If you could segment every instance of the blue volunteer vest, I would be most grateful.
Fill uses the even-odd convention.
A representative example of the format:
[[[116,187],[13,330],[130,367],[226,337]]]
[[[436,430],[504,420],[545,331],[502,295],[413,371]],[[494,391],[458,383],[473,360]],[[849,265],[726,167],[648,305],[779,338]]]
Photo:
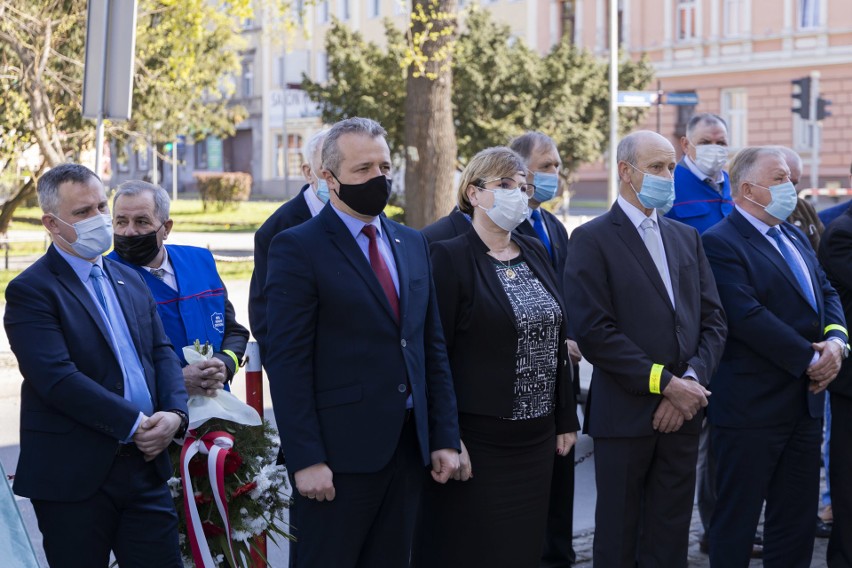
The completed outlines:
[[[733,202],[731,196],[730,181],[727,172],[723,172],[724,181],[721,195],[693,174],[691,170],[681,161],[676,167],[674,174],[675,190],[675,200],[672,208],[665,216],[696,228],[700,234],[726,217],[733,209]]]
[[[152,293],[166,333],[183,365],[187,364],[182,353],[183,347],[194,343],[197,338],[202,345],[208,341],[215,352],[220,350],[225,331],[225,302],[224,287],[218,274],[212,254],[208,250],[196,247],[177,245],[167,245],[168,256],[176,276],[178,290],[174,290],[142,268],[125,262],[114,250],[107,256],[134,269],[141,274]]]

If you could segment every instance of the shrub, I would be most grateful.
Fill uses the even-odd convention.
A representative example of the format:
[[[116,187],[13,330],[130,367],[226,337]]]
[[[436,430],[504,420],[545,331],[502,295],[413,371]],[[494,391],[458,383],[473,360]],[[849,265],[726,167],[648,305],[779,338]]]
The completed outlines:
[[[252,178],[250,174],[242,172],[226,172],[222,173],[194,173],[193,177],[195,178],[205,212],[210,204],[220,211],[228,207],[236,209],[241,201],[247,201],[251,193]]]

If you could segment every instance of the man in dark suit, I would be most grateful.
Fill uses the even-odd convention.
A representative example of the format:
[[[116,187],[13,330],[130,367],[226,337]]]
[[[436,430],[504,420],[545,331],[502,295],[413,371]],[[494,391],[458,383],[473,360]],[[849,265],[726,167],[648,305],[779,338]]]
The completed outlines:
[[[214,396],[232,380],[246,349],[249,331],[236,321],[234,308],[228,298],[228,292],[218,273],[211,251],[203,248],[164,244],[174,225],[169,216],[170,206],[169,194],[161,187],[139,180],[131,180],[121,184],[116,192],[113,204],[115,249],[108,257],[134,269],[142,276],[154,297],[165,330],[182,364],[186,389],[190,395]],[[187,363],[183,354],[183,347],[193,345],[196,340],[202,345],[209,343],[214,355],[206,361]]]
[[[557,217],[540,205],[557,197],[559,185],[559,172],[562,163],[555,142],[543,133],[530,131],[512,140],[509,146],[523,158],[527,167],[527,181],[535,186],[535,191],[529,202],[530,217],[519,225],[515,231],[539,240],[544,246],[555,272],[560,278],[564,272],[568,243],[567,230]],[[542,556],[541,568],[564,568],[572,565],[577,560],[573,546],[574,462],[576,449],[573,445],[566,459],[554,460],[547,528]],[[578,364],[582,357],[576,342],[569,338],[567,343],[574,369],[574,381],[572,386],[575,396],[579,395],[580,388]]]
[[[852,469],[852,453],[848,452],[852,444],[852,363],[848,358],[843,363],[837,378],[828,388],[832,416],[830,438],[829,461],[831,465],[829,469],[833,522],[827,555],[828,567],[852,567],[852,484],[849,479],[849,473]],[[847,208],[846,212],[829,225],[821,240],[819,260],[827,276],[839,295],[847,322],[852,320],[852,209]]]
[[[448,215],[425,227],[421,231],[429,243],[442,241],[451,239],[465,233],[469,230],[471,223],[470,217],[464,213],[456,206]]]
[[[686,567],[700,424],[709,394],[707,386],[721,354],[726,334],[724,314],[696,229],[662,217],[657,210],[670,204],[674,196],[672,173],[675,167],[675,150],[665,138],[647,130],[627,135],[618,146],[619,197],[609,212],[573,231],[564,276],[569,315],[582,352],[594,366],[584,428],[594,438],[597,497],[594,549],[594,565],[612,567],[657,566]]]
[[[113,242],[106,194],[98,177],[84,166],[65,164],[47,171],[38,181],[39,202],[44,213],[42,222],[55,241],[46,254],[10,283],[6,292],[5,328],[23,378],[21,397],[21,450],[14,487],[16,493],[31,499],[44,539],[45,552],[51,567],[108,567],[111,549],[122,566],[182,567],[178,546],[177,517],[166,481],[173,471],[165,449],[175,435],[182,436],[187,424],[187,397],[178,360],[165,334],[149,290],[136,272],[100,256]]]
[[[254,245],[254,268],[250,282],[248,314],[251,331],[258,344],[262,363],[265,363],[267,325],[266,312],[266,296],[264,291],[267,274],[267,258],[270,245],[274,237],[282,231],[301,224],[318,214],[328,200],[328,187],[319,174],[322,166],[321,156],[323,143],[327,130],[323,130],[314,134],[308,141],[303,152],[303,162],[301,169],[306,182],[299,194],[282,205],[271,215],[255,233]]]
[[[382,127],[370,119],[352,118],[333,125],[323,143],[322,174],[330,190],[330,202],[316,217],[275,237],[269,252],[266,290],[269,327],[267,334],[267,367],[273,404],[289,471],[293,477],[295,505],[298,512],[296,567],[408,566],[416,505],[423,483],[423,467],[431,464],[433,478],[444,483],[458,469],[459,436],[456,403],[436,301],[427,242],[418,232],[393,222],[380,215],[390,195],[390,154]]]
[[[735,209],[727,218],[704,233],[703,241],[728,318],[729,335],[723,356],[712,384],[714,394],[707,414],[713,426],[712,445],[717,464],[717,504],[710,526],[710,564],[728,567],[747,566],[753,537],[765,499],[766,505],[763,559],[767,566],[810,567],[818,502],[821,424],[824,402],[823,392],[838,372],[847,340],[844,317],[837,294],[826,279],[805,236],[791,224],[784,222],[796,205],[796,195],[783,154],[772,148],[745,148],[731,162],[730,172]]]

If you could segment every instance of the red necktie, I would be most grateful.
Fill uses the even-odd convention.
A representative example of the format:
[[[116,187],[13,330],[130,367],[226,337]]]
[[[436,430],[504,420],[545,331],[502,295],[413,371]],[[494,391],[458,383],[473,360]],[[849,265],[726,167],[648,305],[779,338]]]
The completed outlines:
[[[376,236],[376,227],[372,225],[365,225],[361,231],[369,238],[369,260],[372,268],[386,296],[395,315],[397,322],[399,322],[399,302],[397,293],[390,272],[384,259],[378,248]]]

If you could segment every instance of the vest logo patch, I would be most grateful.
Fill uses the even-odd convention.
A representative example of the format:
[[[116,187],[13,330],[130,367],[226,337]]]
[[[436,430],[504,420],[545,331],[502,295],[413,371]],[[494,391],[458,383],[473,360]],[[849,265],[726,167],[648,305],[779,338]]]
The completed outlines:
[[[225,322],[223,314],[219,312],[213,312],[211,315],[211,321],[213,328],[219,332],[219,333],[224,334]]]

